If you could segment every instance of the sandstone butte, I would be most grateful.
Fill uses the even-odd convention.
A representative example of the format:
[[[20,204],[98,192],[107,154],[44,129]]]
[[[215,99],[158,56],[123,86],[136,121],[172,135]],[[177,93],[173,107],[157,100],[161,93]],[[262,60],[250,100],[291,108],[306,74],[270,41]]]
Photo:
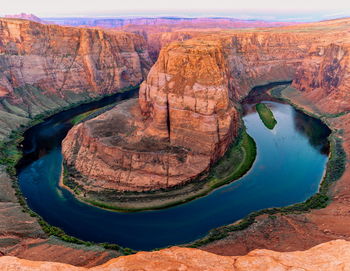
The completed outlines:
[[[297,271],[301,270],[316,271],[343,271],[350,270],[350,242],[342,240],[337,240],[319,245],[306,251],[284,252],[278,252],[267,250],[255,250],[244,256],[221,256],[196,249],[174,247],[154,252],[140,252],[134,255],[120,257],[109,261],[101,265],[90,268],[78,267],[66,264],[50,262],[42,262],[19,259],[15,257],[5,256],[0,258],[0,270],[5,271],[89,271],[178,271],[266,271]]]
[[[175,43],[164,49],[180,47],[180,52],[188,45],[194,47],[203,47],[206,42],[219,44],[219,49],[226,51],[226,40],[236,44],[236,55],[231,56],[230,68],[236,66],[237,77],[229,77],[230,89],[232,100],[242,98],[252,86],[270,81],[293,79],[294,91],[282,94],[295,104],[322,117],[334,131],[338,130],[348,158],[350,154],[350,117],[348,113],[349,105],[349,19],[344,19],[305,25],[275,29],[251,30],[244,35],[244,31],[225,31],[221,33],[205,33],[202,39],[183,43]],[[279,251],[291,251],[308,249],[318,244],[337,239],[344,239],[350,242],[350,204],[350,171],[348,161],[345,173],[330,189],[332,201],[326,208],[301,214],[278,215],[273,218],[266,216],[258,216],[255,223],[244,230],[230,233],[226,238],[199,248],[222,255],[244,255],[257,248],[266,248]],[[15,256],[26,259],[69,263],[78,266],[97,266],[118,255],[118,253],[97,248],[72,245],[46,236],[35,219],[24,213],[15,196],[11,181],[2,168],[0,172],[1,176],[0,203],[1,234],[0,239],[0,255]],[[2,92],[0,116],[2,137],[8,134],[10,130],[29,120],[30,108],[33,115],[47,110],[47,101],[52,101],[52,108],[60,108],[74,101],[70,99],[60,99],[57,91],[47,82],[48,89],[43,93],[35,92],[28,87],[33,81],[1,79]],[[31,53],[13,53],[12,48],[23,48],[20,36],[26,34],[26,41],[35,42],[30,30],[36,28],[35,35],[52,27],[58,33],[71,30],[77,33],[102,33],[109,36],[109,32],[85,29],[81,30],[51,26],[46,26],[19,20],[1,20],[1,50],[4,50],[3,40],[15,39],[8,42],[8,51],[0,53],[1,65],[6,64],[1,70],[9,78],[23,78],[20,72],[27,65],[31,63]],[[265,252],[271,255],[280,255],[292,260],[293,266],[302,258],[301,254],[305,253],[305,270],[322,270],[320,266],[310,266],[322,260],[326,270],[347,270],[346,260],[350,257],[343,240],[321,245],[308,251],[291,253]],[[25,267],[25,261],[1,256],[0,261],[7,267],[20,264]],[[336,257],[322,257],[328,254],[326,247],[338,247],[335,253]],[[7,64],[8,58],[20,62],[19,67]],[[43,49],[49,40],[42,38],[37,45]],[[94,92],[94,87],[82,90],[87,96]],[[152,100],[146,100],[145,106],[151,113]],[[63,49],[56,53],[60,60],[66,54]],[[26,97],[23,103],[15,103],[24,93]],[[62,104],[53,104],[52,93]],[[273,266],[276,258],[265,258]],[[32,67],[25,74],[30,78],[30,72],[37,70]],[[26,91],[18,92],[21,86],[27,86]],[[46,266],[54,268],[55,263],[45,263]],[[65,39],[61,37],[50,48]],[[309,255],[310,251],[315,251],[316,258]],[[10,67],[18,73],[8,73]],[[49,73],[54,83],[55,73]],[[190,250],[201,255],[200,250]],[[345,255],[345,261],[341,260],[340,255]],[[56,35],[50,32],[50,40]],[[245,259],[253,259],[250,253]],[[285,75],[286,71],[292,72],[290,76]],[[268,58],[266,52],[270,52],[271,59]],[[44,104],[38,97],[46,99]],[[285,269],[293,270],[289,264]],[[249,267],[241,270],[255,270]],[[78,65],[74,71],[81,70]],[[180,265],[177,270],[185,269]],[[31,95],[36,95],[34,99],[30,99]],[[147,85],[154,85],[147,80]],[[154,254],[167,252],[163,250]],[[10,33],[21,33],[16,36]],[[258,261],[259,267],[264,264]],[[147,253],[139,253],[138,257]],[[78,95],[80,100],[85,97]],[[47,64],[56,62],[50,60]],[[280,72],[286,76],[279,76]],[[43,78],[49,76],[44,73]],[[71,271],[75,267],[69,266]],[[162,259],[158,254],[157,259]],[[284,63],[282,57],[286,59]]]
[[[323,22],[316,25],[295,26],[265,30],[247,30],[203,33],[183,42],[174,42],[162,48],[158,59],[140,88],[139,99],[126,102],[96,118],[72,128],[63,142],[63,154],[68,166],[78,171],[83,176],[74,180],[87,191],[115,190],[128,191],[142,191],[173,187],[190,181],[209,169],[225,152],[230,144],[235,138],[240,125],[237,103],[255,86],[278,81],[293,81],[293,87],[310,96],[314,96],[318,104],[329,113],[339,113],[350,109],[350,104],[346,100],[349,88],[348,64],[349,36],[348,32],[349,20]]]

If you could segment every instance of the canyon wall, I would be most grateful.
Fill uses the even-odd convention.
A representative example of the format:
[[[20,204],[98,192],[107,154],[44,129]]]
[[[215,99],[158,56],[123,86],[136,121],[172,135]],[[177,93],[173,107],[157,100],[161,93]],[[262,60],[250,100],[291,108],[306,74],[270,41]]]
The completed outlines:
[[[120,89],[139,84],[145,77],[152,63],[148,54],[147,45],[142,37],[136,34],[120,32],[108,32],[100,30],[84,29],[41,24],[29,21],[12,19],[0,19],[0,120],[1,126],[0,135],[1,139],[20,124],[26,123],[29,119],[41,113],[51,111],[79,102],[103,95],[114,93]]]
[[[299,68],[293,82],[293,87],[303,92],[303,96],[318,108],[320,112],[324,112],[330,114],[338,114],[350,110],[350,38],[345,35],[344,37],[344,42],[332,42],[331,44],[324,46],[313,46],[309,53],[310,56]]]
[[[126,256],[113,259],[102,265],[90,268],[76,267],[70,265],[52,262],[38,262],[26,260],[22,260],[14,257],[0,257],[0,269],[6,271],[14,270],[21,271],[52,271],[56,270],[65,271],[110,271],[117,270],[130,271],[134,270],[153,271],[177,270],[200,271],[267,271],[277,270],[279,271],[296,270],[321,271],[333,271],[348,270],[350,266],[349,253],[350,255],[350,243],[342,240],[337,240],[314,247],[306,251],[284,252],[284,253],[267,250],[255,250],[244,256],[221,256],[195,249],[174,247],[154,252],[140,252],[134,255]]]

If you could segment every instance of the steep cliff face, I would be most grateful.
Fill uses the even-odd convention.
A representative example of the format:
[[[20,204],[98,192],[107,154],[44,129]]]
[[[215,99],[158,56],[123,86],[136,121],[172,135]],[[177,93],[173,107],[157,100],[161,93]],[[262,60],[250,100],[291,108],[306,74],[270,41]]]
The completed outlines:
[[[306,251],[286,252],[282,253],[268,250],[255,250],[244,256],[221,256],[195,249],[174,247],[154,252],[140,252],[134,255],[126,256],[111,260],[105,264],[91,268],[76,267],[65,264],[50,262],[38,262],[26,260],[22,260],[14,257],[0,257],[0,268],[5,271],[9,270],[28,271],[52,271],[56,270],[65,271],[108,271],[117,270],[130,271],[134,270],[153,271],[160,271],[169,270],[178,271],[182,270],[195,271],[266,271],[279,270],[277,271],[298,270],[321,271],[333,271],[348,270],[350,267],[349,255],[350,251],[350,243],[342,240],[337,240],[314,247]]]
[[[44,25],[30,21],[11,19],[0,19],[0,97],[1,101],[0,110],[0,120],[6,122],[11,122],[7,120],[32,117],[42,112],[60,108],[74,102],[78,102],[86,99],[115,92],[119,89],[140,83],[147,73],[151,64],[147,49],[147,45],[142,37],[135,34],[119,32],[107,32],[99,30],[73,28],[50,25]],[[2,125],[5,134],[13,127]]]
[[[304,92],[304,96],[317,106],[321,111],[335,114],[350,110],[350,40],[347,42],[342,42],[334,43],[324,46],[314,46],[309,53],[309,59],[303,62],[303,64],[298,68],[293,85],[296,89]]]
[[[235,133],[237,114],[232,101],[229,97],[228,79],[227,75],[228,69],[225,57],[221,48],[215,43],[208,43],[204,46],[195,46],[185,44],[184,46],[171,45],[163,49],[157,62],[152,68],[146,81],[140,87],[139,102],[142,113],[150,122],[147,128],[147,133],[165,138],[173,145],[179,145],[197,152],[212,155],[215,161],[216,148],[227,145],[227,142],[231,142]],[[226,148],[218,151],[218,156],[222,155]]]

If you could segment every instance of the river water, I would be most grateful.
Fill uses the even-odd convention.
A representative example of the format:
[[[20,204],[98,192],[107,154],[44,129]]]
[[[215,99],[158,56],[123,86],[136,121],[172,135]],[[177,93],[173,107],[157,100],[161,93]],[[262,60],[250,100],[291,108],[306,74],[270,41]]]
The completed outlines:
[[[304,201],[317,192],[328,158],[328,141],[329,129],[319,121],[312,118],[279,101],[272,101],[263,97],[245,100],[244,105],[244,122],[248,132],[254,139],[257,145],[257,157],[250,171],[240,179],[218,189],[206,196],[181,205],[161,210],[130,213],[123,213],[108,211],[84,204],[75,199],[68,191],[58,186],[62,163],[61,142],[71,126],[69,120],[78,114],[120,100],[129,98],[138,93],[118,94],[101,101],[77,107],[57,114],[47,119],[42,123],[29,129],[25,134],[24,147],[24,157],[18,167],[19,184],[30,208],[36,212],[52,225],[62,228],[68,234],[89,241],[114,243],[135,249],[146,250],[190,242],[207,234],[210,229],[230,223],[242,218],[251,212],[265,208],[285,206]],[[273,112],[278,123],[273,130],[266,129],[254,108],[256,102],[266,103]]]

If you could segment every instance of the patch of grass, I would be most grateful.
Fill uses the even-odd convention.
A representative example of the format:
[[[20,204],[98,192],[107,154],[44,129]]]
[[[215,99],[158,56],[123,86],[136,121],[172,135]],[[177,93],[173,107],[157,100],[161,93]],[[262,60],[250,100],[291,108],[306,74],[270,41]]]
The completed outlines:
[[[256,146],[255,142],[252,137],[249,136],[244,129],[241,133],[241,135],[236,144],[232,146],[226,153],[224,157],[220,159],[216,165],[215,164],[213,168],[209,177],[209,184],[212,190],[213,189],[237,179],[241,177],[250,169],[254,162],[256,157]]]
[[[18,144],[23,140],[22,133],[20,132],[12,132],[9,137],[9,140],[7,141],[0,142],[0,165],[5,165],[6,167],[7,173],[12,177],[16,175],[16,171],[15,167],[18,161],[21,159],[22,155],[21,151],[17,148]]]
[[[116,102],[111,104],[110,104],[103,107],[97,108],[80,114],[71,119],[70,122],[74,125],[76,125],[84,121],[86,121],[98,116],[99,115],[113,108],[118,102]]]
[[[71,119],[70,122],[74,125],[76,125],[84,120],[90,115],[98,109],[93,109],[95,110],[88,111],[84,113],[78,115]]]
[[[273,129],[277,123],[276,119],[275,119],[273,114],[269,107],[265,104],[261,103],[257,103],[259,104],[256,104],[256,109],[258,113],[260,118],[264,124],[268,129]]]

